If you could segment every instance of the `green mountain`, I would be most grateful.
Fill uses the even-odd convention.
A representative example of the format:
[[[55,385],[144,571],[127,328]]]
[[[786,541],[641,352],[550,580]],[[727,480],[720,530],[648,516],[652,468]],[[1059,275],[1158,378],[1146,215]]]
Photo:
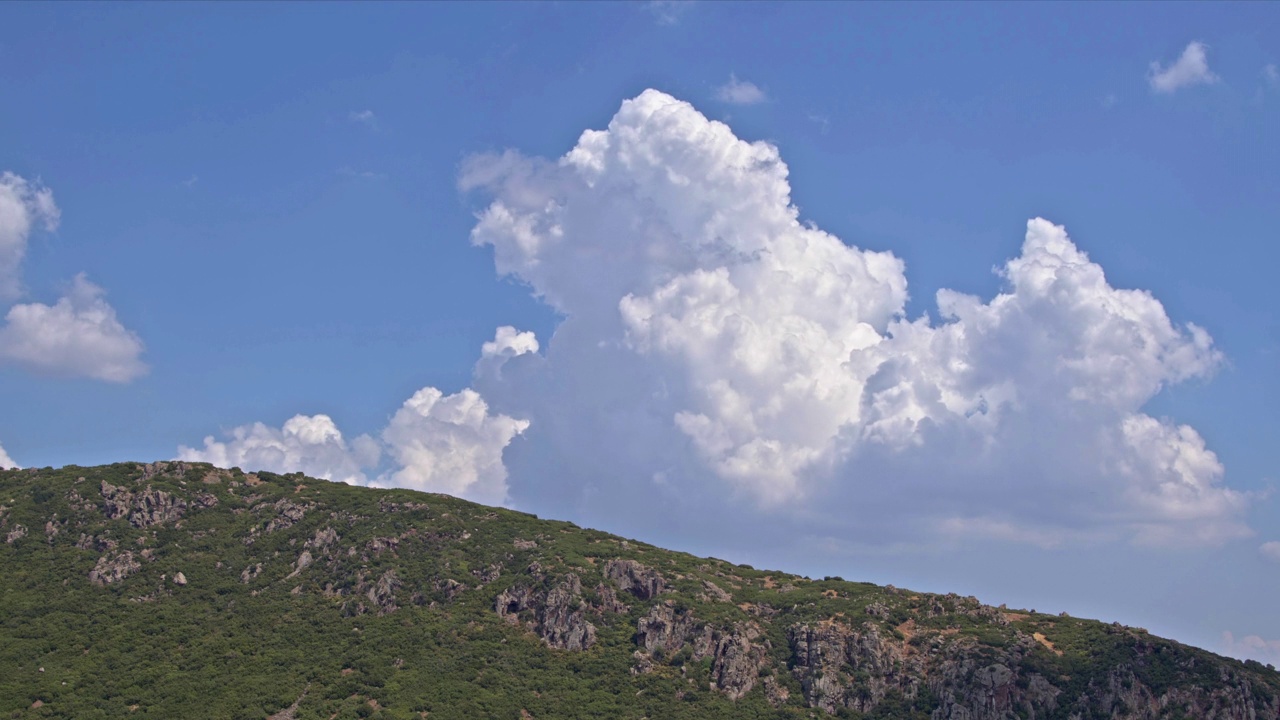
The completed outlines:
[[[163,463],[0,471],[0,703],[0,717],[130,718],[822,718],[929,718],[933,720],[1172,718],[1251,720],[1280,718],[1280,674],[1255,662],[1242,663],[1115,624],[992,607],[958,595],[935,595],[832,578],[816,580],[666,550],[573,525],[439,495],[355,487],[295,475],[251,474],[199,464]]]

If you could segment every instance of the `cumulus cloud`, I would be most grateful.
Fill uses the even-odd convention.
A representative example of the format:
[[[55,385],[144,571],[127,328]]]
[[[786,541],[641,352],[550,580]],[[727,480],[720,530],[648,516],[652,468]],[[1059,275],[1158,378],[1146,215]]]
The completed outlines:
[[[329,415],[296,415],[278,429],[257,422],[232,429],[225,440],[205,437],[202,448],[179,447],[177,459],[285,473],[300,471],[312,476],[354,484],[404,487],[433,492],[442,492],[489,504],[507,503],[507,475],[502,453],[511,440],[526,429],[529,422],[491,412],[480,394],[469,388],[448,396],[432,386],[419,390],[395,413],[378,439],[362,434],[348,443]],[[539,349],[533,334],[500,327],[493,341],[484,344],[477,372],[484,370],[500,375],[505,360]],[[379,473],[384,456],[391,464]]]
[[[1280,562],[1280,541],[1270,541],[1262,544],[1259,549],[1262,555],[1268,559],[1276,562]]]
[[[504,504],[507,500],[507,472],[502,459],[503,451],[513,438],[528,429],[529,422],[501,415],[490,415],[484,399],[471,388],[447,397],[437,389],[428,387],[419,391],[396,412],[382,435],[391,455],[400,467],[385,478],[385,482],[394,486],[448,493],[488,504]]]
[[[767,99],[764,91],[753,83],[748,81],[739,80],[735,75],[731,74],[729,81],[716,89],[716,97],[723,102],[740,105],[750,105],[762,103]]]
[[[0,469],[20,468],[8,455],[2,446],[0,446]]]
[[[1153,91],[1161,93],[1172,93],[1182,88],[1196,85],[1217,83],[1220,79],[1209,68],[1207,58],[1207,45],[1198,41],[1191,41],[1177,60],[1165,68],[1157,61],[1151,62],[1148,80]]]
[[[203,448],[179,447],[177,459],[195,462],[208,462],[223,468],[235,467],[284,473],[300,471],[310,476],[354,484],[368,484],[363,470],[377,463],[380,450],[376,441],[363,434],[348,444],[330,416],[320,414],[309,416],[299,414],[289,419],[278,429],[269,427],[259,422],[231,429],[225,441],[218,441],[212,436],[204,437]]]
[[[22,292],[20,269],[25,256],[29,236],[33,227],[40,225],[50,231],[57,228],[60,218],[60,212],[54,200],[52,191],[37,181],[31,182],[11,172],[0,173],[0,300],[11,300],[20,296]]]
[[[51,306],[39,303],[21,304],[10,307],[0,331],[0,359],[18,364],[34,372],[58,376],[84,376],[112,382],[127,382],[147,373],[147,366],[139,359],[144,348],[141,340],[119,322],[114,309],[105,301],[103,289],[87,280],[83,273],[75,277],[68,293]]]
[[[1007,288],[989,301],[943,289],[936,297],[942,322],[907,318],[905,265],[891,253],[859,249],[801,220],[790,198],[787,168],[773,145],[747,142],[682,102],[652,89],[624,103],[606,130],[588,130],[559,161],[505,154],[470,159],[459,184],[492,195],[472,233],[473,244],[492,247],[497,271],[517,278],[565,318],[543,352],[512,352],[499,373],[477,371],[476,386],[499,412],[530,419],[510,480],[512,496],[546,503],[563,497],[562,511],[632,517],[644,512],[701,515],[730,503],[764,514],[802,519],[809,532],[991,535],[1050,545],[1080,535],[1127,537],[1138,542],[1218,542],[1250,532],[1241,519],[1248,498],[1224,486],[1222,464],[1193,428],[1142,414],[1141,407],[1167,385],[1209,376],[1222,361],[1207,331],[1171,322],[1159,301],[1145,291],[1115,288],[1061,226],[1039,218],[1028,221],[1020,253],[1000,269]]]
[[[1227,655],[1242,659],[1251,659],[1267,663],[1280,662],[1280,640],[1267,640],[1257,635],[1249,635],[1236,639],[1233,633],[1225,630],[1222,634],[1222,652]]]

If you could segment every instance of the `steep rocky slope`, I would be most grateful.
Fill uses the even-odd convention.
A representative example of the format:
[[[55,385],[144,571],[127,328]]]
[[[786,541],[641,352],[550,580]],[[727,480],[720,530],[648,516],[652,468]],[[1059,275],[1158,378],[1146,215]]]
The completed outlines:
[[[477,718],[923,718],[949,720],[1133,718],[1280,719],[1280,674],[1255,663],[1240,663],[1124,626],[983,605],[972,598],[934,595],[831,578],[820,581],[677,553],[575,526],[438,495],[351,487],[313,479],[173,462],[0,472],[0,714],[10,717]]]

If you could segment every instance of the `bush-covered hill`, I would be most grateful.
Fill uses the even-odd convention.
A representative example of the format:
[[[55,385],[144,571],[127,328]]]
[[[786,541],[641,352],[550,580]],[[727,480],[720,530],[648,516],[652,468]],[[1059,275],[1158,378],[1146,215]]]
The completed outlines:
[[[982,720],[1001,718],[1180,718],[1248,720],[1280,718],[1280,674],[1255,663],[1241,663],[1123,626],[982,605],[972,598],[926,594],[835,579],[815,580],[672,552],[600,532],[439,495],[353,487],[294,475],[253,474],[175,462],[0,472],[0,717],[136,718],[801,718],[820,717]]]

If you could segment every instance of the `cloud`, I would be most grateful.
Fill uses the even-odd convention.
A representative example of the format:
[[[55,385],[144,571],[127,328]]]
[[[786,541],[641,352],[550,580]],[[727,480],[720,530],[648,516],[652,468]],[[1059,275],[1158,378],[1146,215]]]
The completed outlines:
[[[52,191],[38,182],[30,182],[11,172],[0,173],[0,300],[11,300],[21,296],[22,290],[20,271],[26,252],[28,239],[33,226],[40,225],[49,231],[55,230],[59,224],[60,212],[54,200]]]
[[[801,220],[789,196],[788,169],[772,144],[744,142],[685,103],[652,89],[624,103],[605,130],[586,130],[575,147],[557,161],[506,154],[471,159],[463,166],[460,187],[486,190],[493,199],[479,214],[471,242],[492,248],[498,273],[515,277],[564,318],[544,350],[512,355],[498,373],[477,371],[475,385],[495,411],[531,421],[508,456],[512,499],[598,522],[697,524],[711,534],[730,530],[704,521],[712,512],[767,519],[780,535],[872,538],[982,536],[1049,545],[1077,538],[1121,538],[1153,544],[1216,543],[1251,532],[1241,519],[1250,498],[1223,485],[1224,467],[1194,428],[1142,414],[1143,405],[1168,385],[1210,376],[1222,361],[1207,332],[1191,324],[1176,326],[1150,292],[1116,288],[1061,227],[1039,218],[1028,221],[1020,253],[999,269],[1007,287],[989,301],[943,289],[936,297],[942,322],[907,318],[905,265],[890,253],[859,249]]]
[[[19,467],[5,451],[1,445],[0,447],[0,469],[19,468]]]
[[[503,451],[513,438],[526,430],[530,423],[501,415],[491,416],[483,398],[470,388],[446,397],[437,389],[428,387],[417,392],[396,413],[382,435],[391,455],[400,467],[383,480],[393,486],[448,493],[488,504],[505,504],[507,500],[507,472],[502,460]]]
[[[1280,640],[1266,640],[1257,635],[1248,635],[1237,640],[1232,632],[1226,630],[1222,635],[1222,653],[1241,659],[1251,659],[1266,663],[1280,662]]]
[[[1280,541],[1270,541],[1262,544],[1259,549],[1262,555],[1268,559],[1276,562],[1280,562]]]
[[[643,9],[651,14],[659,25],[673,26],[678,24],[682,18],[693,6],[693,0],[650,0],[640,5]]]
[[[375,129],[377,125],[377,119],[374,112],[368,109],[360,111],[353,111],[348,114],[348,120],[352,122],[362,124]]]
[[[278,430],[259,423],[233,428],[226,442],[216,441],[211,435],[203,440],[204,447],[197,449],[180,446],[177,459],[195,462],[208,462],[223,468],[235,467],[284,473],[299,471],[311,476],[353,484],[368,484],[363,470],[377,463],[380,452],[377,442],[367,436],[359,436],[349,444],[329,416],[321,414],[309,416],[299,414],[291,418]]]
[[[1153,61],[1150,65],[1148,80],[1153,91],[1161,93],[1172,93],[1184,87],[1205,84],[1213,84],[1219,81],[1219,77],[1210,71],[1207,60],[1207,46],[1198,40],[1189,43],[1177,61],[1167,67],[1162,67],[1158,61]]]
[[[299,471],[317,477],[360,485],[408,487],[419,490],[446,493],[489,504],[507,503],[507,472],[502,459],[505,447],[529,426],[527,421],[490,413],[484,398],[469,388],[448,396],[432,386],[417,392],[398,409],[378,439],[362,434],[348,443],[329,415],[295,415],[278,430],[257,422],[232,429],[223,442],[206,436],[202,448],[179,447],[177,459],[285,473]],[[537,350],[538,344],[532,333],[520,333],[509,327],[499,328],[493,342],[485,343],[478,367],[500,374],[501,364],[507,359]],[[378,472],[384,457],[390,465]]]
[[[716,89],[716,97],[723,102],[739,105],[750,105],[762,103],[767,99],[764,91],[751,82],[738,80],[735,75],[731,74],[729,81]]]
[[[68,293],[51,306],[39,303],[21,304],[10,307],[0,331],[0,360],[15,363],[37,373],[58,376],[82,376],[113,382],[128,382],[146,373],[148,368],[140,359],[144,346],[136,334],[126,329],[118,320],[115,311],[104,299],[104,291],[81,274],[75,277]]]

